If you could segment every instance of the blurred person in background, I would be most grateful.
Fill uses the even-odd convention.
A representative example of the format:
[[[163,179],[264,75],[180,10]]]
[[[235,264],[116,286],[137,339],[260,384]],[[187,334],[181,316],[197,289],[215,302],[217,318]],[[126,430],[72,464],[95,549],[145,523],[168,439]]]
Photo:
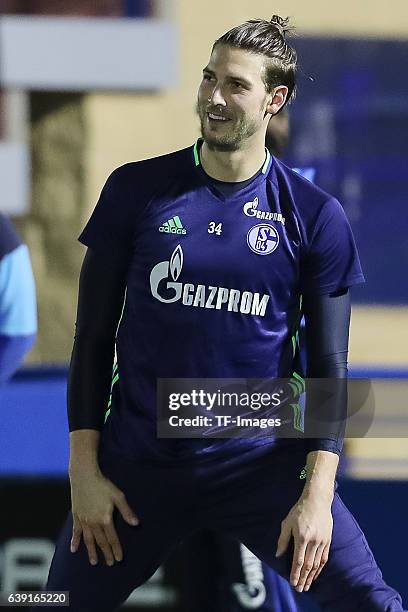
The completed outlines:
[[[26,353],[31,349],[35,341],[37,330],[37,318],[35,286],[28,249],[26,245],[22,243],[11,221],[4,215],[0,213],[0,384],[6,382],[20,366]]]
[[[265,152],[265,137],[269,118],[279,112],[295,93],[296,53],[286,40],[288,21],[274,15],[271,21],[253,20],[231,30],[216,41],[199,89],[198,106],[202,136],[193,147],[141,162],[125,164],[110,174],[91,218],[79,239],[88,247],[81,271],[76,332],[68,385],[68,411],[70,435],[70,473],[72,508],[57,543],[46,590],[69,591],[72,610],[113,610],[154,573],[173,547],[195,530],[206,527],[237,539],[301,592],[308,590],[324,611],[347,612],[362,610],[402,611],[401,597],[384,580],[359,526],[335,490],[336,471],[343,441],[334,412],[328,422],[334,428],[319,439],[307,434],[293,437],[190,439],[157,438],[157,380],[161,378],[290,378],[295,375],[298,350],[295,339],[301,316],[305,314],[308,378],[346,377],[350,310],[349,287],[364,280],[350,227],[339,202]],[[115,341],[119,360],[111,380]],[[110,411],[104,411],[111,391]],[[256,304],[247,311],[249,298]]]

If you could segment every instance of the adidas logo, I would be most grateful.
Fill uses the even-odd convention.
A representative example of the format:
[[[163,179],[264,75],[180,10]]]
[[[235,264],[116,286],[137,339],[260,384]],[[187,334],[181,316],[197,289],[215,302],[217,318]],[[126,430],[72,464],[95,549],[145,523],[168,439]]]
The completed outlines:
[[[182,235],[186,234],[187,230],[183,226],[179,216],[175,216],[170,219],[162,224],[159,228],[160,232]]]

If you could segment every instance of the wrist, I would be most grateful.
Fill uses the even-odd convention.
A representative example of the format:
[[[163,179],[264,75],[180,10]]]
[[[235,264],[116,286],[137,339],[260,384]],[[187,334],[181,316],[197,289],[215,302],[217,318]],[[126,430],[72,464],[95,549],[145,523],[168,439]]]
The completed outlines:
[[[100,469],[97,460],[87,460],[72,458],[69,462],[69,466],[68,470],[70,478],[75,478],[79,476],[95,476],[100,473]]]
[[[303,499],[321,503],[321,502],[331,504],[333,500],[335,490],[335,486],[334,481],[318,482],[314,481],[314,482],[305,483],[305,485],[301,497]]]
[[[319,451],[308,452],[306,470],[307,475],[306,480],[302,495],[303,498],[309,498],[314,500],[332,502],[335,488],[335,481],[339,457],[338,455],[331,452],[319,450]]]
[[[86,429],[82,430],[77,430],[70,433],[70,448],[69,471],[69,476],[86,475],[84,474],[94,475],[99,473],[98,454],[99,437],[100,433],[95,430]]]

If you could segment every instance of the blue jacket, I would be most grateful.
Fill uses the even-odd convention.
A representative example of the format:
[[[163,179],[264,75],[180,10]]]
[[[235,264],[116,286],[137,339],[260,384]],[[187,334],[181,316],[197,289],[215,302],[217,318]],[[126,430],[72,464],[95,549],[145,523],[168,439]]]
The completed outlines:
[[[22,243],[10,221],[4,215],[0,214],[0,384],[4,383],[18,368],[22,362],[24,356],[34,343],[37,331],[37,318],[35,285],[27,246]]]

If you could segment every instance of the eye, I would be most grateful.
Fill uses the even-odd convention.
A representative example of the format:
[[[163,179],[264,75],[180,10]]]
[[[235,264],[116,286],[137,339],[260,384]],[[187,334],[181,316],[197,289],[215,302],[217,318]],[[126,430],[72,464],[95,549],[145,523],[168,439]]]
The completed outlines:
[[[213,80],[214,77],[211,75],[207,73],[204,73],[203,76],[203,80],[205,81],[209,81]]]

